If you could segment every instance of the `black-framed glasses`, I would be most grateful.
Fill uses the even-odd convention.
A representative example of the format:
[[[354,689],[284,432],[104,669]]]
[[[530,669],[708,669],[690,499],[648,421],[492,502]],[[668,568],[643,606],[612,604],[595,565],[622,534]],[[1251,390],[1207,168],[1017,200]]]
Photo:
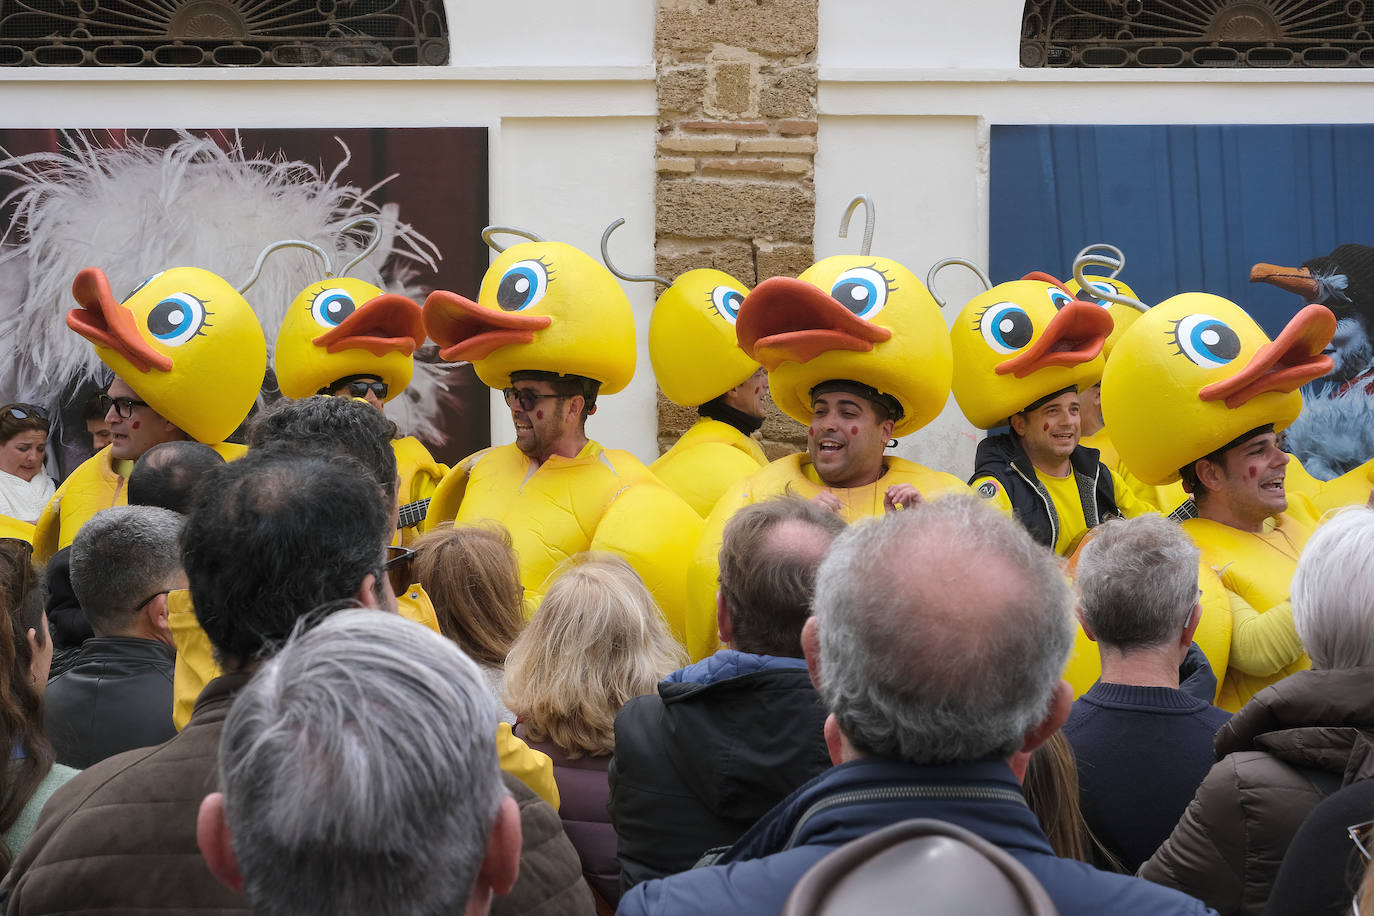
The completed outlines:
[[[387,558],[383,568],[391,585],[393,593],[399,596],[408,590],[413,581],[412,569],[416,556],[416,552],[408,548],[397,546],[387,546]]]
[[[347,383],[347,388],[351,397],[356,398],[365,398],[370,389],[379,399],[385,399],[389,391],[389,386],[386,382],[380,381],[369,382],[360,380],[354,380]]]
[[[168,595],[172,589],[168,589],[158,591],[150,595],[138,603],[135,607],[135,613],[140,612],[150,603],[158,597]]]
[[[45,409],[36,405],[26,404],[16,404],[7,408],[5,412],[16,419],[23,420],[34,418],[46,422],[49,420],[49,414]]]
[[[135,407],[144,407],[149,406],[146,401],[129,398],[112,398],[105,394],[101,394],[98,401],[100,408],[107,414],[112,407],[118,416],[126,419],[131,417]]]
[[[512,407],[518,404],[522,410],[529,411],[533,409],[539,400],[551,398],[563,398],[567,396],[558,394],[542,394],[532,389],[524,388],[506,387],[502,391],[507,406]]]

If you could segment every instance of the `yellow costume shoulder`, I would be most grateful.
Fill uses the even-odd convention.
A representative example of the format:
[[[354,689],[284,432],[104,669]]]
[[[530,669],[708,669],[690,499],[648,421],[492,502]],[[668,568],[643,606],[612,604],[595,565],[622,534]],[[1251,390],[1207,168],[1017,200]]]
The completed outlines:
[[[98,511],[127,504],[126,479],[115,471],[110,446],[106,446],[76,468],[56,491],[38,519],[34,536],[35,558],[44,563],[56,552],[69,546],[82,525]],[[246,446],[222,442],[210,446],[227,460],[233,460],[246,452]]]
[[[704,417],[695,424],[666,452],[650,465],[650,470],[667,486],[680,496],[704,519],[721,496],[733,483],[756,472],[768,463],[761,446],[753,439],[726,423]]]
[[[761,470],[731,487],[721,498],[707,519],[687,577],[686,647],[693,662],[713,653],[718,647],[715,598],[719,572],[718,555],[726,522],[738,510],[753,503],[786,494],[809,500],[827,490],[841,500],[843,508],[839,514],[847,523],[883,513],[885,489],[896,484],[912,484],[926,499],[952,492],[969,493],[967,484],[950,474],[933,470],[896,456],[884,457],[885,473],[878,481],[867,486],[847,489],[830,488],[821,483],[806,452],[776,459]]]
[[[1127,468],[1105,426],[1095,434],[1081,438],[1081,444],[1098,450],[1101,461],[1112,473],[1117,481],[1124,485],[1136,498],[1162,514],[1168,514],[1189,498],[1179,481],[1160,486],[1154,486],[1144,483]]]
[[[1202,553],[1202,563],[1216,574],[1229,597],[1232,635],[1229,657],[1218,705],[1234,712],[1262,688],[1311,665],[1294,630],[1287,592],[1301,552],[1313,529],[1309,523],[1285,511],[1259,533],[1251,533],[1205,519],[1189,519],[1181,525]]]
[[[494,447],[472,455],[449,472],[439,486],[430,507],[430,525],[452,517],[458,523],[497,521],[509,530],[519,563],[529,611],[542,599],[546,580],[561,561],[586,550],[604,550],[623,556],[644,580],[677,638],[683,639],[685,572],[703,524],[699,516],[629,452],[605,449],[591,440],[575,458],[551,457],[536,469],[515,445]]]

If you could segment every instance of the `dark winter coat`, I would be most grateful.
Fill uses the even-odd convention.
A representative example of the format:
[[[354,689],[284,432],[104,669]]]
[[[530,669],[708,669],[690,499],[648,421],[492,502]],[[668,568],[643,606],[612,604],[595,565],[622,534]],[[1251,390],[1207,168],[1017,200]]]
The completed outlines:
[[[1219,730],[1213,744],[1220,761],[1212,767],[1173,833],[1139,871],[1141,877],[1191,893],[1224,914],[1262,914],[1287,847],[1306,816],[1329,793],[1374,773],[1374,668],[1300,671],[1262,690]]]
[[[612,817],[619,839],[622,888],[691,868],[706,850],[732,844],[750,825],[802,783],[831,766],[822,731],[826,715],[801,659],[754,655],[726,649],[676,672],[659,685],[658,694],[633,698],[622,710],[616,721],[616,754],[610,769]]]

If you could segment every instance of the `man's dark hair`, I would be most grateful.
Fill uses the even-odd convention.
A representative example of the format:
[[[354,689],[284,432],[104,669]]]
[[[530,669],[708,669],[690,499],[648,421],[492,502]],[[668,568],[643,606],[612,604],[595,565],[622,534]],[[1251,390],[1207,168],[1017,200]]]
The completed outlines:
[[[836,514],[799,498],[786,496],[746,506],[731,517],[725,526],[719,557],[719,588],[734,631],[733,645],[744,653],[802,658],[800,635],[806,620],[810,615],[816,572],[831,542],[847,526]],[[812,529],[810,544],[779,543],[778,530],[788,523]]]
[[[584,398],[584,405],[580,417],[583,422],[595,411],[596,401],[601,383],[596,380],[582,376],[570,374],[563,374],[542,370],[522,370],[511,373],[511,383],[522,380],[548,382],[556,395],[565,398],[580,396]]]
[[[384,491],[389,505],[396,500],[397,464],[391,441],[396,427],[371,405],[344,398],[313,396],[293,401],[284,399],[258,415],[250,428],[248,442],[250,449],[267,447],[294,450],[322,449],[328,452],[350,456],[361,463]]]
[[[349,605],[369,572],[381,583],[385,535],[391,512],[363,464],[346,456],[325,453],[303,454],[269,448],[251,453],[212,472],[198,490],[182,536],[182,557],[197,618],[225,668],[269,657],[288,636],[300,618]]]
[[[192,440],[160,443],[147,450],[135,463],[128,481],[128,501],[130,505],[152,506],[183,514],[188,511],[194,487],[205,473],[225,463],[224,458],[208,445]]]

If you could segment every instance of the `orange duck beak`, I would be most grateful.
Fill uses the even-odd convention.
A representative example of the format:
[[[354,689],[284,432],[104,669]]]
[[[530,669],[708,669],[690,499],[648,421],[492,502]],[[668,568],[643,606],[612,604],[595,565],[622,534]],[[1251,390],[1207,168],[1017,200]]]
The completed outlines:
[[[1304,302],[1313,302],[1320,294],[1319,285],[1309,269],[1304,267],[1292,268],[1263,263],[1257,263],[1251,267],[1249,278],[1250,282],[1265,282],[1300,296]]]
[[[384,294],[366,302],[335,327],[312,341],[315,345],[324,347],[330,354],[349,349],[365,349],[378,358],[394,351],[410,356],[425,339],[425,327],[420,307],[411,299],[395,294]]]
[[[1059,310],[1038,339],[1026,350],[998,364],[994,369],[998,375],[1014,374],[1019,380],[1042,368],[1054,366],[1067,367],[1090,361],[1098,355],[1114,326],[1113,320],[1104,308],[1075,299]]]
[[[866,352],[892,336],[892,331],[858,317],[833,298],[812,284],[792,278],[776,277],[764,281],[745,297],[736,320],[737,339],[742,351],[771,371],[786,361],[804,363],[825,352],[839,350]]]
[[[80,307],[69,311],[66,317],[67,326],[94,343],[112,349],[140,371],[145,372],[156,369],[166,372],[172,370],[172,359],[152,348],[140,334],[131,311],[118,302],[112,295],[106,275],[99,268],[87,268],[80,271],[73,282],[73,294]]]
[[[441,346],[440,355],[446,361],[476,361],[484,358],[502,347],[512,344],[530,344],[533,340],[534,332],[548,327],[552,320],[550,316],[528,316],[485,308],[470,300],[447,291],[436,290],[427,297],[423,310],[424,325],[429,336]]]
[[[1223,400],[1228,408],[1235,409],[1258,395],[1272,391],[1291,392],[1305,384],[1329,373],[1333,367],[1333,359],[1322,354],[1336,332],[1337,320],[1330,310],[1320,304],[1309,304],[1297,313],[1275,340],[1260,347],[1246,366],[1233,376],[1204,387],[1198,394],[1202,401]]]

